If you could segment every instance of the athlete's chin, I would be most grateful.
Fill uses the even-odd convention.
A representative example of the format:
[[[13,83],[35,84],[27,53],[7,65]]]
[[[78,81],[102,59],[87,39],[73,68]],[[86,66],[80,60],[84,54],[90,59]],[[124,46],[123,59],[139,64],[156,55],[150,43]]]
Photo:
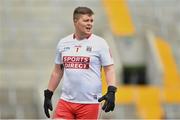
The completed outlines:
[[[85,31],[85,35],[89,36],[90,35],[93,33],[90,31],[86,32]]]

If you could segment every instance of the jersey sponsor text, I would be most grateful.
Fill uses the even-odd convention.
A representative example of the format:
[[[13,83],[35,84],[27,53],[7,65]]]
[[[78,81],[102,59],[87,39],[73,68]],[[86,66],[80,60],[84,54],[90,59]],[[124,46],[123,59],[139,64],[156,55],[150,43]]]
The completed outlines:
[[[89,67],[90,57],[78,56],[63,56],[63,60],[64,66],[65,68],[74,69],[88,69]]]

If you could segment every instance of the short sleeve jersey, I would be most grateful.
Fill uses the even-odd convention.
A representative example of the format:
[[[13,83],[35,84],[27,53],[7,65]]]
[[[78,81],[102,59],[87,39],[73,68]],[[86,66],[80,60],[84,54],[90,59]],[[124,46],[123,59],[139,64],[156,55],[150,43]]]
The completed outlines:
[[[70,102],[79,103],[98,103],[98,98],[102,97],[101,96],[101,86],[102,88],[101,79],[101,67],[104,66],[111,65],[113,64],[113,60],[110,51],[109,47],[105,40],[102,38],[93,34],[91,34],[89,38],[86,38],[82,40],[78,40],[74,37],[74,33],[60,40],[57,46],[56,52],[55,63],[56,64],[63,64],[64,66],[63,82],[62,87],[62,92],[61,99],[63,99]]]

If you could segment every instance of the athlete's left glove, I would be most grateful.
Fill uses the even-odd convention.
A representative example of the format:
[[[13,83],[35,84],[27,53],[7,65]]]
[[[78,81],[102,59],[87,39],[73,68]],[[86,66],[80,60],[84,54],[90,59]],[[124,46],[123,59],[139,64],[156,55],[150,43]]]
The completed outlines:
[[[44,98],[45,96],[44,101],[44,111],[47,117],[50,118],[49,109],[52,111],[53,109],[51,100],[53,93],[53,92],[47,89],[45,90],[44,91]]]
[[[98,102],[100,102],[104,100],[105,100],[105,102],[102,108],[105,112],[113,111],[115,106],[115,93],[117,89],[116,87],[112,86],[108,86],[108,89],[106,94],[100,98],[99,97]]]

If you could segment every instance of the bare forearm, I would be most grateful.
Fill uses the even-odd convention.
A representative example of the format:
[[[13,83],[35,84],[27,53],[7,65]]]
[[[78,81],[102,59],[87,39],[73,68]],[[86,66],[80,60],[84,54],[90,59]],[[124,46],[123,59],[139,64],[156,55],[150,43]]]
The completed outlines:
[[[60,70],[62,69],[58,66],[55,66],[55,67],[52,73],[49,81],[48,88],[49,90],[54,92],[58,85],[63,75],[63,70]]]
[[[106,78],[106,79],[108,86],[116,86],[116,81],[115,72],[114,65],[109,65],[111,66],[105,66],[104,69],[105,74]]]

